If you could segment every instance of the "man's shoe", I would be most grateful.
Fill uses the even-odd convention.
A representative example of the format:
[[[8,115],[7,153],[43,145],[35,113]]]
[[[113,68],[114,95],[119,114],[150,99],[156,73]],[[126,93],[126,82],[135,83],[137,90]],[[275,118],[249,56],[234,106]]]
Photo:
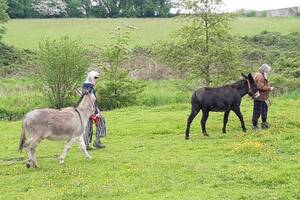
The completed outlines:
[[[252,126],[252,130],[256,132],[257,131],[259,130],[258,126]]]
[[[262,129],[266,129],[270,128],[269,124],[267,122],[263,122],[262,125]]]
[[[105,144],[104,146],[101,142],[100,144],[98,143],[94,143],[93,146],[98,149],[105,148]]]

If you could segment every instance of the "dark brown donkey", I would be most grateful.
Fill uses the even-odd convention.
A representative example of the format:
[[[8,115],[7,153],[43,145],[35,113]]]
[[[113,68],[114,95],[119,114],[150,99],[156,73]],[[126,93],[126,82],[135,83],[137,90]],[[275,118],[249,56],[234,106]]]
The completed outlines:
[[[251,74],[246,75],[242,74],[244,79],[240,80],[233,84],[215,88],[209,88],[207,87],[198,89],[193,93],[191,103],[192,106],[190,116],[188,117],[186,130],[185,133],[185,139],[189,140],[190,126],[193,120],[201,109],[202,111],[202,115],[201,124],[202,132],[204,136],[208,136],[205,125],[209,115],[209,111],[218,112],[224,112],[223,133],[226,133],[226,125],[228,121],[228,117],[231,110],[237,115],[241,123],[242,128],[245,133],[246,129],[244,122],[243,116],[240,110],[240,106],[242,97],[248,94],[253,98],[256,98],[259,94],[256,84]]]

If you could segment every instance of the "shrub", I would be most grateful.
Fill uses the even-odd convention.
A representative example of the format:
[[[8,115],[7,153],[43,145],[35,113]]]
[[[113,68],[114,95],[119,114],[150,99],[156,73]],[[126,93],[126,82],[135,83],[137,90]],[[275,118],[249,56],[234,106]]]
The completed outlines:
[[[65,106],[70,103],[70,99],[75,89],[84,78],[84,74],[87,69],[88,65],[88,59],[84,55],[84,50],[82,46],[78,41],[73,40],[68,37],[64,37],[58,40],[45,40],[41,42],[39,46],[38,57],[40,65],[39,77],[41,81],[41,90],[43,91],[50,102],[51,105],[57,108],[61,108]]]
[[[128,59],[130,52],[128,48],[128,41],[129,39],[128,32],[124,32],[118,28],[112,35],[112,44],[107,46],[102,51],[103,62],[106,62],[107,67],[103,69],[103,74],[101,83],[97,87],[97,92],[100,100],[99,102],[100,108],[106,110],[123,107],[135,104],[137,101],[137,95],[143,90],[143,85],[136,81],[129,78],[128,76],[129,70],[122,68],[122,64]]]
[[[273,85],[275,89],[273,93],[275,95],[284,94],[292,92],[299,92],[300,90],[300,81],[299,79],[290,77],[291,78],[286,77],[282,75],[276,75],[275,73],[273,77],[272,75],[271,84],[272,85]]]
[[[278,33],[263,31],[262,33],[252,36],[244,37],[242,38],[244,45],[243,55],[244,63],[247,67],[252,68],[255,63],[256,69],[263,63],[269,63],[272,67],[272,74],[270,78],[271,84],[273,84],[276,89],[273,93],[280,94],[299,90],[300,66],[300,33],[292,33],[285,35]]]
[[[244,16],[249,17],[256,17],[256,11],[250,11],[244,14],[246,15]]]
[[[20,73],[22,71],[23,74],[29,70],[33,70],[33,59],[35,55],[32,51],[28,50],[19,50],[13,47],[14,46],[9,46],[2,43],[0,43],[0,77],[7,77],[16,74]]]

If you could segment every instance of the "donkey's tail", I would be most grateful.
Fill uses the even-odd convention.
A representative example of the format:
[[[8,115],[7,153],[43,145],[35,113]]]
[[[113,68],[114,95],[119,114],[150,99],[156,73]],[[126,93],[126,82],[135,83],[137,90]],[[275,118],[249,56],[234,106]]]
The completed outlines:
[[[25,118],[22,122],[22,130],[20,140],[19,146],[18,150],[21,152],[23,151],[21,150],[25,147],[26,135],[26,123]]]

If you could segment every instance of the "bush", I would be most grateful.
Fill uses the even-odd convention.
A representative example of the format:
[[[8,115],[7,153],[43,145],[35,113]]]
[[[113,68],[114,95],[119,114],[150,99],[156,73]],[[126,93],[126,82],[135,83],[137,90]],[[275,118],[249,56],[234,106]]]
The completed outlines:
[[[278,75],[274,74],[271,79],[271,85],[274,86],[275,89],[274,92],[271,92],[275,95],[286,94],[292,92],[299,92],[300,90],[300,81],[299,79],[290,77],[291,78],[286,77],[282,75]]]
[[[256,65],[256,69],[263,63],[269,63],[272,67],[272,74],[270,80],[277,90],[273,92],[280,94],[298,90],[300,82],[299,83],[300,73],[300,33],[292,33],[285,35],[278,33],[264,31],[261,33],[253,36],[243,37],[242,39],[245,45],[243,55],[244,63],[247,67],[252,68],[254,63]]]
[[[123,107],[136,104],[137,100],[137,95],[143,90],[143,85],[136,81],[129,78],[128,76],[129,70],[122,68],[122,64],[128,59],[130,52],[128,48],[128,41],[129,39],[128,32],[124,32],[118,28],[112,35],[111,41],[113,41],[112,44],[106,46],[102,51],[103,62],[108,66],[103,69],[102,79],[101,83],[97,87],[97,92],[100,100],[99,103],[101,109],[106,110]]]
[[[84,55],[84,49],[80,43],[67,37],[64,37],[58,40],[45,40],[41,42],[39,46],[38,57],[40,65],[39,77],[41,81],[41,89],[45,94],[49,101],[51,105],[57,108],[61,108],[64,107],[70,103],[70,99],[75,89],[81,82],[84,78],[84,74],[87,69],[88,65],[88,59]]]
[[[249,17],[256,17],[256,11],[250,11],[244,14],[246,15],[244,16]]]
[[[9,46],[2,43],[0,43],[0,77],[7,77],[16,74],[20,73],[22,70],[22,73],[32,69],[33,63],[33,59],[35,55],[32,51],[28,50],[19,50],[13,47],[14,46]]]
[[[101,84],[98,85],[97,91],[99,98],[99,105],[102,110],[109,110],[117,108],[125,107],[137,104],[137,97],[142,91],[143,85],[136,81],[128,78],[128,72],[119,70],[117,72],[107,71],[104,73],[105,77]]]

